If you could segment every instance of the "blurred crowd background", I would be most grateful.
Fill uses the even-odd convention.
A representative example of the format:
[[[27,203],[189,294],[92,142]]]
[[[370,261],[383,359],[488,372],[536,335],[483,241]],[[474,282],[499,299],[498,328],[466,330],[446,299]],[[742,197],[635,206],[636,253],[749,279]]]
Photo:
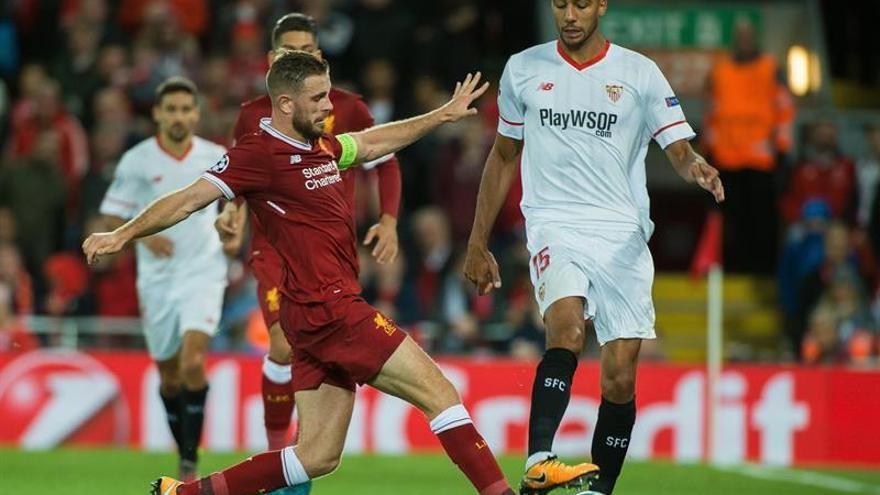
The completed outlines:
[[[240,103],[263,94],[269,31],[275,18],[299,10],[317,18],[321,49],[329,61],[334,84],[363,94],[378,124],[425,111],[445,102],[457,77],[477,68],[496,83],[508,55],[555,36],[547,2],[526,0],[18,0],[0,6],[0,136],[0,351],[26,350],[38,346],[141,347],[132,250],[89,268],[78,250],[83,237],[104,227],[97,210],[121,153],[154,132],[149,115],[155,87],[169,76],[185,74],[196,82],[203,96],[199,135],[228,146]],[[722,172],[730,200],[723,208],[727,354],[731,359],[878,364],[880,225],[880,61],[869,31],[880,15],[877,2],[854,2],[844,10],[833,1],[775,2],[681,2],[671,6],[613,0],[602,28],[613,41],[649,54],[663,67],[700,137],[695,143]],[[483,164],[495,134],[497,110],[492,93],[480,101],[480,116],[437,132],[399,154],[404,184],[400,223],[401,255],[394,264],[378,266],[365,250],[360,258],[365,297],[396,319],[434,353],[539,356],[543,347],[542,326],[532,296],[517,185],[496,223],[492,246],[502,270],[503,289],[481,298],[460,277],[463,250],[472,221]],[[700,359],[705,340],[705,284],[686,273],[708,212],[715,208],[700,192],[674,178],[660,151],[652,148],[648,163],[653,216],[658,226],[652,245],[658,272],[656,292],[660,341],[645,347],[646,357],[687,361]],[[260,352],[267,344],[252,279],[242,258],[233,261],[217,350]],[[357,216],[361,233],[375,220],[379,205],[369,176],[359,188]]]

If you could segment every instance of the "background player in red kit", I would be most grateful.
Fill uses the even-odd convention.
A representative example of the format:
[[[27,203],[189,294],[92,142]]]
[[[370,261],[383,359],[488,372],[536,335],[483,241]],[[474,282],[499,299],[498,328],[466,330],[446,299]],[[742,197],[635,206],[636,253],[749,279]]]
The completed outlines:
[[[151,234],[177,223],[221,196],[232,199],[241,194],[264,227],[268,238],[285,262],[281,324],[294,348],[294,387],[301,417],[298,445],[249,457],[248,461],[186,485],[165,476],[154,483],[155,495],[253,495],[308,482],[312,478],[332,472],[338,466],[354,404],[356,385],[365,383],[409,402],[424,412],[447,453],[481,495],[514,495],[484,439],[477,432],[454,387],[422,349],[390,320],[359,298],[358,269],[354,224],[339,169],[380,157],[410,144],[438,126],[477,113],[469,105],[487,90],[488,84],[479,85],[479,74],[458,84],[451,100],[437,109],[414,118],[336,137],[323,133],[323,123],[333,107],[329,100],[330,80],[326,62],[302,51],[281,54],[268,70],[267,85],[273,104],[272,117],[261,122],[261,131],[244,137],[211,169],[191,185],[157,200],[130,222],[112,232],[90,235],[82,247],[90,263],[98,256],[117,252],[131,240]]]
[[[249,261],[257,282],[257,296],[270,337],[270,348],[263,364],[262,391],[265,424],[269,449],[280,449],[287,445],[287,437],[294,405],[291,381],[290,347],[279,325],[280,291],[283,263],[281,258],[269,242],[258,217],[251,215],[252,236]],[[377,175],[381,210],[380,220],[368,230],[364,243],[378,240],[373,252],[379,263],[392,262],[398,253],[397,218],[401,194],[401,185],[399,165],[394,155],[390,154],[364,164],[360,169],[346,171],[344,185],[349,204],[354,208],[356,180],[350,175],[374,168]],[[279,18],[272,32],[272,49],[268,54],[270,65],[280,50],[301,50],[322,58],[317,42],[317,25],[312,17],[299,13],[291,13]],[[329,96],[333,109],[325,121],[324,132],[328,134],[339,134],[362,130],[373,126],[374,122],[368,108],[359,95],[332,87]],[[216,223],[227,253],[237,253],[240,248],[247,216],[247,205],[229,202]],[[244,136],[260,131],[260,119],[271,116],[272,104],[268,94],[243,103],[234,131],[234,137],[237,142]]]

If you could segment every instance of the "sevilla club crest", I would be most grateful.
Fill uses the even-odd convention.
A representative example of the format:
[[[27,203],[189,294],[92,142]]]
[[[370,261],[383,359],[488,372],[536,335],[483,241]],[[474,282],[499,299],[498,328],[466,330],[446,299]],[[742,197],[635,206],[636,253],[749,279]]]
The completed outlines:
[[[619,85],[606,85],[606,91],[610,100],[615,103],[621,98],[623,90],[623,86]]]

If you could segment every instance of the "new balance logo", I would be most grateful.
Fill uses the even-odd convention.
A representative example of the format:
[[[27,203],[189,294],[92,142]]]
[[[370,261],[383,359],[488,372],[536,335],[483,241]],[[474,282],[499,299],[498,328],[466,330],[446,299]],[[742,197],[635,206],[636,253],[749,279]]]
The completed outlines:
[[[550,91],[554,88],[554,83],[550,82],[543,82],[539,84],[538,89],[540,91]]]
[[[302,158],[301,155],[297,155],[291,155],[290,158],[290,164],[295,164],[300,163],[302,162]]]

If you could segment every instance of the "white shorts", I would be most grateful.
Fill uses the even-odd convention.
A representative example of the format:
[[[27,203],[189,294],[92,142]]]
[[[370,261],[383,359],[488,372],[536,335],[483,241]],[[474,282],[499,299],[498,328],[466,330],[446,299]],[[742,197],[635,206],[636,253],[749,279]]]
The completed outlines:
[[[565,297],[581,297],[585,299],[584,318],[593,320],[598,342],[602,345],[611,340],[630,338],[652,339],[656,337],[654,328],[655,314],[652,298],[654,271],[653,260],[642,232],[607,231],[591,229],[587,231],[567,226],[540,225],[527,230],[531,277],[542,318],[549,305]]]
[[[217,332],[221,314],[226,283],[211,279],[201,281],[194,279],[182,283],[178,281],[149,284],[138,284],[138,290],[143,328],[149,353],[156,362],[171,359],[179,350],[184,332],[197,331],[212,336]]]

